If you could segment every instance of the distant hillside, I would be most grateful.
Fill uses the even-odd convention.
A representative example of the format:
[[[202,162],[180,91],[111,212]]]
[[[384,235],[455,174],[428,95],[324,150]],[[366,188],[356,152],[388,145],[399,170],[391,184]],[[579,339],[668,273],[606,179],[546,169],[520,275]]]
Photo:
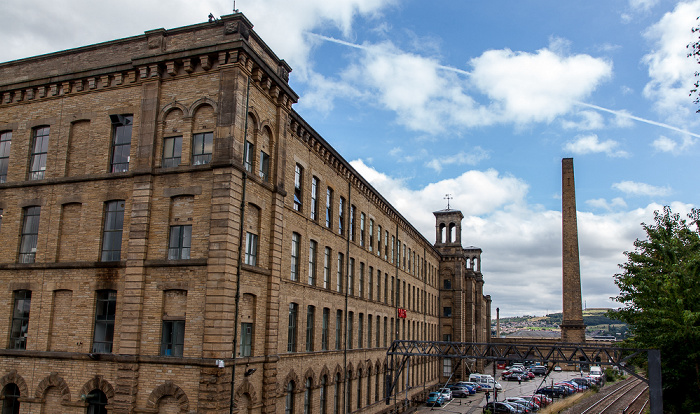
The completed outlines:
[[[623,322],[607,317],[607,312],[611,309],[601,308],[596,308],[592,309],[583,310],[583,316],[584,322],[587,326],[606,325],[616,325],[623,324]],[[552,313],[545,316],[532,316],[528,315],[516,317],[502,318],[500,320],[501,324],[508,323],[512,323],[535,322],[540,323],[544,322],[547,324],[556,325],[560,325],[563,317],[562,313]],[[496,321],[495,319],[491,321],[494,325]]]
[[[505,336],[517,334],[524,331],[558,331],[559,327],[562,322],[562,313],[554,313],[544,316],[534,316],[528,315],[516,317],[500,318],[501,334]],[[627,332],[627,325],[620,321],[608,317],[607,314],[610,309],[600,308],[588,309],[583,311],[583,317],[587,335],[594,336],[613,336],[619,339],[625,339]],[[495,335],[496,328],[496,320],[492,320],[492,330]]]

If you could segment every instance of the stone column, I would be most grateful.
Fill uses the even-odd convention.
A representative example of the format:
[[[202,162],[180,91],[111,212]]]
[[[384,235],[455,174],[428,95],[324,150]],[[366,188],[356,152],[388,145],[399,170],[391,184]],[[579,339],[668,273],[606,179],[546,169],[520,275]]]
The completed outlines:
[[[585,326],[583,322],[578,241],[573,159],[565,157],[562,161],[562,237],[563,283],[562,287],[563,295],[563,318],[561,326],[561,341],[569,343],[585,343]]]

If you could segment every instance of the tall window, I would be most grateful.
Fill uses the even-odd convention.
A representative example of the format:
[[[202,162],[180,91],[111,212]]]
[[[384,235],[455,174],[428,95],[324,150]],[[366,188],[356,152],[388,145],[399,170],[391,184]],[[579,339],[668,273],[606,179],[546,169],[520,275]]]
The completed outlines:
[[[202,165],[210,163],[211,161],[213,150],[213,132],[207,132],[205,133],[198,133],[193,135],[192,161],[192,165]]]
[[[298,308],[298,304],[294,303],[290,303],[289,307],[288,336],[288,345],[287,352],[296,352],[297,332]]]
[[[294,232],[292,235],[291,263],[291,273],[290,277],[292,281],[299,281],[300,253],[300,234]]]
[[[385,316],[384,319],[384,323],[383,321],[384,326],[383,345],[385,347],[387,347],[387,343],[388,325],[388,317]]]
[[[353,258],[349,258],[348,282],[347,284],[348,292],[349,296],[353,296],[354,294],[354,277],[355,263],[355,259]]]
[[[11,143],[12,135],[12,131],[5,131],[0,133],[0,183],[4,183],[7,179],[7,174],[9,166],[9,159]]]
[[[337,373],[335,378],[334,395],[334,401],[333,414],[340,414],[341,392],[340,380],[341,381],[340,373]]]
[[[365,282],[364,277],[365,265],[362,261],[360,264],[359,277],[358,296],[361,298],[365,297],[364,296],[364,284]]]
[[[353,205],[351,205],[350,210],[350,222],[349,226],[350,234],[350,239],[351,241],[355,241],[355,219],[356,207]]]
[[[388,260],[389,245],[388,240],[389,242],[389,234],[388,230],[385,230],[384,247],[384,260]]]
[[[247,231],[246,236],[246,244],[245,259],[244,263],[253,266],[257,266],[258,241],[258,235]]]
[[[372,339],[373,329],[372,331],[373,323],[373,318],[371,314],[368,314],[367,321],[368,325],[367,332],[367,348],[371,348],[372,346]]]
[[[285,401],[285,414],[294,414],[294,390],[295,386],[294,381],[290,381],[287,386],[286,390]]]
[[[269,182],[270,166],[270,158],[268,154],[263,151],[260,151],[260,158],[259,175],[261,179],[265,182]]]
[[[377,269],[377,280],[376,299],[377,301],[381,301],[381,270],[379,269]]]
[[[373,274],[374,270],[372,266],[369,266],[368,276],[368,299],[373,300],[373,281],[374,277]]]
[[[33,206],[24,208],[24,216],[20,243],[19,262],[22,263],[34,263],[38,241],[38,235],[40,216],[40,211],[41,207],[37,206]]]
[[[12,325],[11,325],[9,349],[26,349],[26,344],[28,332],[29,317],[31,304],[31,291],[27,290],[18,290],[14,292],[14,304],[12,318]]]
[[[341,310],[337,310],[336,316],[335,331],[335,346],[336,350],[338,350],[342,349],[342,325],[343,311]]]
[[[330,285],[330,277],[331,267],[330,269],[332,259],[331,258],[331,250],[329,247],[325,247],[324,255],[324,259],[323,282],[323,289],[329,289]]]
[[[360,218],[360,246],[364,247],[365,243],[365,213],[361,213]]]
[[[192,225],[174,225],[170,227],[170,235],[168,255],[168,260],[190,259],[191,243],[191,235]]]
[[[374,221],[375,220],[371,219],[369,221],[369,237],[368,250],[371,252],[373,248],[374,238],[373,234],[374,228]]]
[[[294,209],[301,212],[302,211],[303,197],[302,193],[303,173],[303,168],[300,164],[296,164],[295,167],[294,195]]]
[[[332,213],[333,191],[334,190],[329,187],[327,188],[326,201],[326,212],[325,223],[327,228],[331,229],[332,227]]]
[[[315,221],[319,220],[318,219],[318,195],[319,179],[315,176],[312,177],[311,195],[310,218]]]
[[[162,326],[161,355],[167,356],[183,357],[184,340],[185,320],[164,320]]]
[[[327,414],[327,384],[328,382],[327,375],[323,375],[320,380],[320,384],[319,393],[320,391],[319,400],[319,414]]]
[[[308,284],[314,286],[316,285],[316,280],[317,246],[317,242],[313,240],[310,240],[309,247],[309,259],[308,280]]]
[[[364,339],[364,314],[359,312],[358,317],[358,348],[362,348],[363,343]]]
[[[254,145],[250,142],[246,140],[244,150],[244,167],[247,172],[251,173],[253,172],[254,154]]]
[[[314,339],[315,317],[315,307],[310,304],[307,308],[306,331],[306,351],[310,352],[314,350]]]
[[[391,251],[390,262],[393,263],[394,263],[395,259],[395,236],[391,236]]]
[[[242,357],[247,357],[252,355],[252,349],[253,327],[253,323],[241,323],[240,355]]]
[[[175,167],[180,165],[181,160],[182,148],[182,136],[176,136],[174,137],[168,137],[164,138],[163,156],[162,165],[163,168]]]
[[[124,217],[124,212],[125,200],[108,201],[105,205],[105,215],[103,231],[102,246],[101,261],[105,262],[110,261],[120,261]]]
[[[344,257],[342,253],[338,253],[337,270],[337,284],[336,288],[337,292],[342,293],[343,289],[343,278],[344,270],[343,272],[344,264]]]
[[[311,384],[311,378],[307,378],[306,381],[305,385],[304,400],[304,414],[311,414],[311,391],[312,393]]]
[[[338,233],[343,236],[343,231],[344,231],[343,227],[345,219],[345,199],[341,196],[339,200],[338,222]]]
[[[32,145],[31,149],[30,162],[29,180],[39,180],[44,178],[46,167],[50,127],[45,126],[33,129]]]
[[[114,324],[116,312],[116,300],[117,292],[114,290],[100,290],[96,292],[96,301],[95,320],[92,353],[111,353],[114,334]]]
[[[377,225],[377,242],[378,240],[377,249],[377,255],[381,257],[382,245],[382,229],[381,225]]]
[[[329,321],[330,313],[330,308],[323,308],[322,320],[321,345],[321,350],[328,350]]]
[[[350,311],[349,310],[347,317],[348,317],[347,322],[347,331],[346,335],[347,343],[347,349],[353,349],[353,338],[354,312]]]
[[[112,154],[110,172],[125,172],[129,170],[130,152],[133,119],[133,115],[110,115],[113,136],[112,143]]]
[[[378,314],[376,317],[376,336],[375,341],[376,341],[375,345],[377,348],[380,347],[380,317]]]
[[[20,404],[19,400],[20,394],[20,390],[18,386],[14,383],[9,383],[3,388],[2,393],[3,400],[2,405],[2,414],[20,414]]]

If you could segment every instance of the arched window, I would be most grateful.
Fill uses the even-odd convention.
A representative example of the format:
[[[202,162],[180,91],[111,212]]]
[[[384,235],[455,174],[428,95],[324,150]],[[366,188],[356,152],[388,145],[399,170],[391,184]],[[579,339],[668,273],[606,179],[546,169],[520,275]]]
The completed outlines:
[[[304,414],[310,414],[311,412],[311,394],[312,390],[311,385],[311,378],[307,378],[306,381],[305,385],[304,404]]]
[[[333,414],[339,414],[340,412],[341,395],[340,394],[340,379],[341,381],[340,373],[338,373],[335,378],[334,391],[334,409]]]
[[[104,392],[98,389],[93,389],[86,397],[87,407],[86,414],[107,414],[106,406],[108,402],[107,398]]]
[[[290,381],[287,386],[285,401],[285,414],[293,414],[294,412],[294,391],[295,385],[293,381]]]
[[[319,413],[322,414],[326,414],[327,410],[326,411],[327,389],[327,377],[325,374],[321,379],[320,386],[319,409]]]
[[[2,410],[2,414],[19,414],[20,404],[19,400],[20,395],[20,391],[18,386],[13,383],[9,383],[4,387],[2,391],[3,399]]]

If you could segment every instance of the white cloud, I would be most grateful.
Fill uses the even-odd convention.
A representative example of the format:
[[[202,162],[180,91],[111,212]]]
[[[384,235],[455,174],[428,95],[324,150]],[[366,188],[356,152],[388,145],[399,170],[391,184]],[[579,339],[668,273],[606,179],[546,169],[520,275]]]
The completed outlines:
[[[666,196],[671,193],[671,189],[668,187],[660,187],[651,185],[644,183],[640,183],[632,181],[623,181],[618,183],[614,183],[611,187],[630,195],[652,196]]]
[[[477,88],[496,102],[502,109],[503,115],[507,114],[515,123],[549,122],[558,116],[570,111],[575,101],[583,100],[612,74],[612,64],[604,60],[586,55],[560,56],[547,49],[540,49],[537,53],[515,52],[508,49],[490,50],[471,61],[473,66],[472,81]]]
[[[574,140],[569,142],[564,145],[564,149],[567,151],[578,155],[594,153],[604,153],[610,157],[626,157],[630,154],[624,151],[615,149],[619,146],[619,143],[613,140],[599,141],[598,136],[594,134],[593,135],[579,136]]]
[[[634,10],[639,11],[648,11],[654,6],[659,3],[659,0],[630,0],[629,3],[630,7]]]
[[[649,80],[644,89],[644,96],[653,101],[656,110],[665,115],[675,123],[680,124],[693,112],[692,101],[688,95],[698,63],[693,59],[687,57],[686,45],[694,40],[695,35],[690,30],[697,24],[696,17],[700,15],[700,1],[696,1],[679,3],[672,12],[666,13],[658,22],[647,29],[644,36],[654,44],[654,49],[644,57],[642,61],[648,68]]]
[[[469,165],[473,166],[478,164],[481,161],[489,158],[488,152],[479,146],[471,147],[470,152],[462,151],[456,154],[440,158],[434,158],[427,162],[425,165],[439,173],[442,171],[445,166],[454,165]]]
[[[586,204],[594,208],[608,210],[606,211],[611,211],[617,208],[627,208],[627,203],[621,197],[617,197],[609,201],[603,198],[596,199],[586,200]]]
[[[377,171],[359,159],[350,163],[405,217],[432,243],[435,237],[435,224],[432,212],[445,208],[445,194],[452,194],[451,207],[462,211],[465,217],[462,223],[462,242],[464,246],[474,245],[482,248],[482,270],[485,280],[484,293],[493,296],[493,309],[499,307],[503,316],[531,313],[541,314],[560,310],[562,305],[561,289],[561,215],[559,211],[546,210],[539,206],[527,204],[528,184],[515,177],[503,175],[494,170],[466,172],[457,177],[438,181],[417,190],[410,190],[405,182]],[[633,250],[633,240],[644,236],[640,222],[652,222],[654,210],[662,210],[662,205],[650,204],[644,208],[601,214],[578,212],[578,221],[583,298],[589,307],[609,307],[615,305],[609,298],[619,293],[613,281],[613,275],[619,271],[618,265],[625,262],[624,251]],[[671,203],[673,211],[684,215],[689,209],[690,205]],[[615,199],[606,204],[619,210],[625,208],[623,199]]]
[[[693,146],[697,141],[692,137],[688,135],[684,135],[679,142],[675,140],[665,136],[661,136],[652,142],[651,146],[657,151],[671,153],[675,155],[682,154],[686,150]]]

